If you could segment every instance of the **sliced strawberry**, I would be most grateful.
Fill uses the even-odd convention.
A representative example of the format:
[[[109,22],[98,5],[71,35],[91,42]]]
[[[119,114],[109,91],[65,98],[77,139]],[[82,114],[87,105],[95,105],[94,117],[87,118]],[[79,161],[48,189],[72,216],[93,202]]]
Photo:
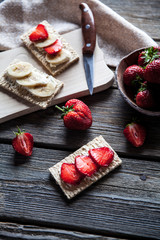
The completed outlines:
[[[126,127],[123,132],[128,141],[132,143],[133,146],[138,147],[142,146],[145,140],[146,136],[146,131],[144,127],[140,124],[133,122],[129,124]]]
[[[60,53],[60,51],[62,48],[62,44],[60,39],[57,39],[53,44],[49,46],[44,48],[44,49],[47,53],[51,55],[56,55],[59,51]]]
[[[112,161],[114,157],[114,153],[110,148],[106,147],[100,147],[102,148],[97,148],[89,150],[89,156],[100,166],[108,166]]]
[[[48,38],[48,33],[44,25],[43,24],[39,24],[36,28],[29,36],[30,41],[35,42],[45,40]]]
[[[63,163],[61,167],[61,175],[60,175],[62,180],[67,183],[72,184],[74,185],[79,183],[80,182],[82,178],[82,174],[76,169],[75,164]]]
[[[75,163],[76,167],[80,173],[81,173],[87,176],[90,176],[97,171],[98,167],[97,166],[89,156],[85,156],[81,155],[82,156],[77,156],[75,159]]]
[[[14,133],[16,134],[16,136],[12,141],[12,145],[15,150],[16,151],[21,154],[26,156],[30,156],[32,154],[33,144],[33,137],[30,133],[22,132],[18,127],[18,133]]]

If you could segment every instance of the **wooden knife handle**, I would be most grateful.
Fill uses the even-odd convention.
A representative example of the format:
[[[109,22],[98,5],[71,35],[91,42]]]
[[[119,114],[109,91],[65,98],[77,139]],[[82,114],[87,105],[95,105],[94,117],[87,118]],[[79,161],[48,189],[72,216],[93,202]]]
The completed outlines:
[[[84,41],[83,54],[93,54],[95,48],[96,40],[96,33],[94,19],[92,12],[88,5],[85,3],[81,3],[79,6],[82,12],[81,18],[81,22],[82,30]]]

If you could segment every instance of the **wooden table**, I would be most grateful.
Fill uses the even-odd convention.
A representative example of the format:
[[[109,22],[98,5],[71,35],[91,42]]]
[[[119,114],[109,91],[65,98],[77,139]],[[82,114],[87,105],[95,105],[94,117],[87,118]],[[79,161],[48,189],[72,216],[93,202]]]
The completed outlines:
[[[123,238],[128,239],[160,239],[160,148],[160,118],[152,118],[141,115],[136,112],[124,102],[115,83],[112,88],[95,95],[81,98],[91,109],[93,116],[93,125],[88,131],[82,132],[69,131],[63,125],[59,112],[52,107],[46,110],[33,113],[2,124],[0,126],[0,239],[76,239],[102,239],[106,240]],[[50,167],[84,144],[101,134],[107,140],[119,155],[123,162],[122,166],[86,190],[77,197],[71,201],[67,200],[60,189],[50,177],[48,169]],[[106,4],[122,16],[135,25],[145,31],[156,41],[160,43],[160,1],[138,0],[103,0],[102,2]],[[147,138],[143,147],[139,148],[134,148],[127,142],[123,135],[123,129],[133,116],[138,116],[144,123],[147,129]],[[21,128],[25,129],[33,134],[35,143],[33,155],[28,159],[22,157],[16,154],[11,145],[12,137],[17,125]]]

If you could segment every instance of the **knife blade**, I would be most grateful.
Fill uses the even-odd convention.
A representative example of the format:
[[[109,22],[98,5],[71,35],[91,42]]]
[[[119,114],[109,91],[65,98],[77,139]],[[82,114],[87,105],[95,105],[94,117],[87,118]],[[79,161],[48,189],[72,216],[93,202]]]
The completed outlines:
[[[94,18],[92,11],[86,3],[81,3],[79,6],[82,12],[81,16],[81,20],[82,32],[84,40],[84,45],[82,49],[83,55],[83,61],[85,72],[86,79],[89,91],[92,96],[93,92],[94,76],[94,55],[93,55],[95,47],[96,41],[96,32]]]

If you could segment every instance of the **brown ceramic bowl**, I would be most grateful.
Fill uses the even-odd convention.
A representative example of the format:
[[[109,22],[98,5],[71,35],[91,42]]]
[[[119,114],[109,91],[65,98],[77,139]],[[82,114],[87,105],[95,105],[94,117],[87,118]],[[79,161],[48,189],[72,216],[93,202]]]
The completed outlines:
[[[127,103],[136,110],[143,114],[150,116],[160,116],[160,109],[149,110],[138,107],[134,101],[134,97],[132,93],[129,88],[126,87],[123,82],[123,74],[126,68],[131,65],[136,64],[137,64],[138,57],[139,53],[145,49],[146,48],[142,48],[137,50],[136,50],[132,52],[128,55],[121,59],[121,60],[117,67],[116,66],[115,76],[119,90],[120,90],[120,92]]]

